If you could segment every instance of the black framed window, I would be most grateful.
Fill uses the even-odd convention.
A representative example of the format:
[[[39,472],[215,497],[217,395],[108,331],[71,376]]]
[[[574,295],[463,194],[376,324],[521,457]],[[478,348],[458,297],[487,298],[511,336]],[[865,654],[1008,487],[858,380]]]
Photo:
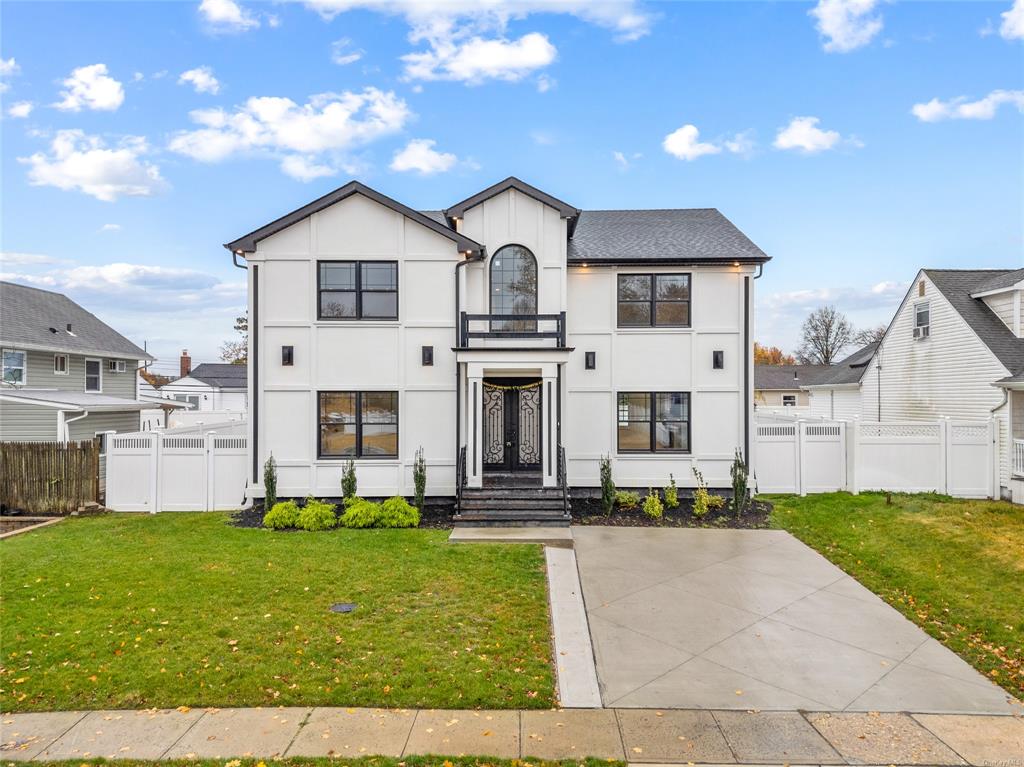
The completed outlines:
[[[674,274],[619,274],[617,285],[617,323],[619,327],[687,327],[691,326],[690,305],[690,273]]]
[[[392,458],[398,456],[398,392],[319,392],[319,443],[318,456],[324,458]]]
[[[320,261],[318,265],[318,319],[398,319],[398,264],[392,261]]]
[[[490,266],[490,314],[534,315],[537,313],[537,284],[538,270],[536,258],[529,249],[520,245],[508,245],[499,249],[492,258]],[[536,332],[536,322],[529,320],[491,321],[491,331],[496,332]]]
[[[622,392],[617,395],[617,452],[622,453],[690,452],[690,392]]]

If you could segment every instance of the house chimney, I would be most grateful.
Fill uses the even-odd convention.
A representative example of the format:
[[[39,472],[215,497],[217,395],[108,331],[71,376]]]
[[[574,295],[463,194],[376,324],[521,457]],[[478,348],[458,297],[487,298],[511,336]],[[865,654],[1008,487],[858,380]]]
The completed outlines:
[[[180,377],[185,377],[189,375],[191,371],[191,359],[186,348],[182,353],[180,359]]]

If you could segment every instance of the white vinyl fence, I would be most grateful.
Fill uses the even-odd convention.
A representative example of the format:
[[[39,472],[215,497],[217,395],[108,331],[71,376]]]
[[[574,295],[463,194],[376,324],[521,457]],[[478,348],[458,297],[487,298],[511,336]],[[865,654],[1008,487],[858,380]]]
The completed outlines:
[[[138,511],[154,513],[160,511],[204,511],[237,509],[243,504],[247,480],[247,437],[243,434],[221,434],[211,431],[206,433],[178,434],[162,432],[142,432],[111,435],[106,444],[106,507],[114,511]]]
[[[932,422],[782,421],[773,420],[757,423],[754,457],[754,471],[758,492],[808,494],[847,490],[855,493],[868,490],[908,492],[936,492],[960,497],[989,498],[998,496],[998,444],[995,421],[972,422],[947,419]]]

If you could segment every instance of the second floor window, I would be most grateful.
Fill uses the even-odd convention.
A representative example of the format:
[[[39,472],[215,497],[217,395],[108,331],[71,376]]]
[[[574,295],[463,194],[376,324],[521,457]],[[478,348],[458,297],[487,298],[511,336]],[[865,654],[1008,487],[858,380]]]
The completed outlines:
[[[690,307],[690,274],[619,274],[617,288],[617,323],[619,327],[691,327]]]
[[[2,349],[2,379],[4,383],[20,385],[26,383],[26,372],[27,356],[25,351]]]
[[[915,321],[913,337],[918,339],[930,337],[930,307],[928,302],[923,302],[915,305]]]
[[[102,389],[102,382],[101,361],[97,359],[87,359],[85,362],[85,391],[90,392],[100,392]]]
[[[331,261],[318,263],[318,318],[322,320],[345,319],[398,319],[398,262],[384,261]]]
[[[490,266],[490,313],[497,315],[535,315],[537,311],[537,260],[528,248],[520,245],[508,245],[499,249],[493,256]],[[491,330],[495,332],[534,332],[537,328],[536,320],[491,320]]]
[[[54,357],[54,375],[68,375],[68,356],[64,354],[56,354]]]

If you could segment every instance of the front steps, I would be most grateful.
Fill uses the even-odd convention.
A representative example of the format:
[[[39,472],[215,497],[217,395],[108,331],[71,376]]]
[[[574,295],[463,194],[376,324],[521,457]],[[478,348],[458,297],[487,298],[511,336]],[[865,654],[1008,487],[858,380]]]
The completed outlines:
[[[484,488],[463,488],[459,513],[454,516],[454,521],[460,525],[483,526],[568,526],[571,520],[561,488],[545,488],[540,486],[539,475],[532,482],[530,476],[500,476],[485,476]]]

